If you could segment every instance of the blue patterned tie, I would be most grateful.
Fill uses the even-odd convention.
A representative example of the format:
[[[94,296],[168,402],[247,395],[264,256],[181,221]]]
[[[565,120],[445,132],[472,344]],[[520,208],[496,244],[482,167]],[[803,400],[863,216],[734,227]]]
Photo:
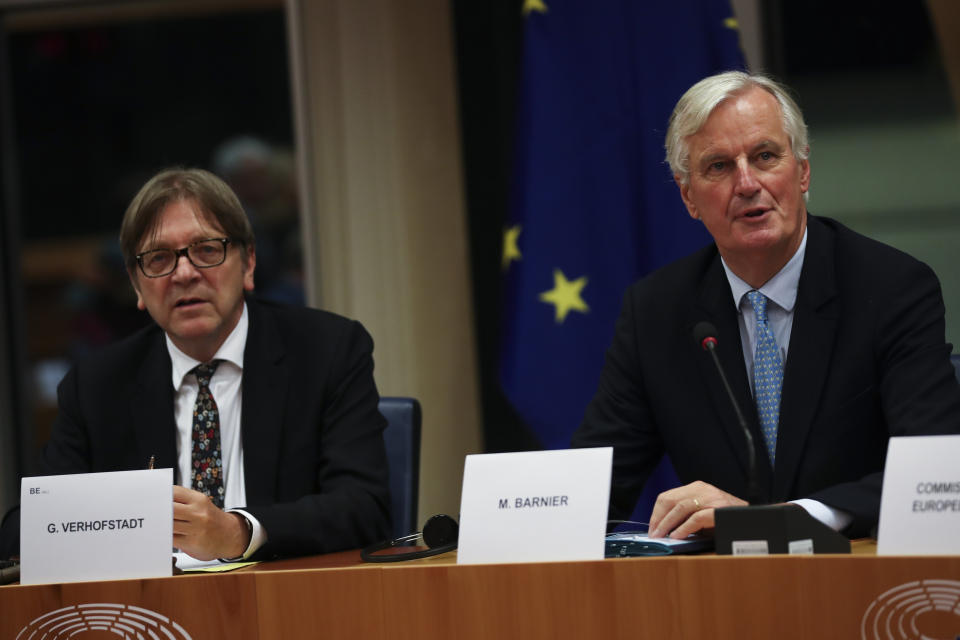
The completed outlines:
[[[783,375],[783,364],[778,346],[768,322],[766,310],[768,299],[758,291],[752,290],[747,295],[756,315],[756,337],[757,341],[754,362],[754,397],[757,407],[763,435],[771,464],[774,465],[776,448],[777,432]]]
[[[209,387],[210,381],[219,363],[216,359],[212,363],[199,365],[192,370],[198,381],[198,391],[194,407],[192,437],[192,488],[209,496],[217,507],[224,508],[224,490],[220,435],[219,411]]]

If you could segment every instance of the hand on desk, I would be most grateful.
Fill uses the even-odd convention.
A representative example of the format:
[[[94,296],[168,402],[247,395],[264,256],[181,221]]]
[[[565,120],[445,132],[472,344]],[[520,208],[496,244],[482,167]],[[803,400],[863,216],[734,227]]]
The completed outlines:
[[[714,528],[714,508],[732,506],[746,506],[748,503],[705,482],[697,481],[687,485],[663,492],[657,498],[649,523],[649,537],[663,537],[668,535],[672,538],[681,539],[700,530]]]
[[[228,513],[214,506],[208,497],[201,493],[175,484],[173,488],[173,542],[175,547],[199,560],[211,560],[219,558],[234,558],[243,554],[249,543],[250,534],[242,515],[234,513]]]

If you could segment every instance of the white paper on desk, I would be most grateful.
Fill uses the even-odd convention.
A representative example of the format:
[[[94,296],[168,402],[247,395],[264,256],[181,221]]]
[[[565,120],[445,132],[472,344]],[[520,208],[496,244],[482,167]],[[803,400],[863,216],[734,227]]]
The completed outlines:
[[[878,534],[878,555],[924,555],[957,554],[960,549],[960,443],[960,435],[895,437],[889,440],[884,476]]]
[[[476,455],[466,456],[461,502],[458,559],[459,564],[583,560],[603,559],[612,465],[612,447],[599,448]]]
[[[28,584],[168,576],[172,574],[171,558],[173,509],[173,469],[152,470],[31,477],[23,479],[21,485],[21,584]]]

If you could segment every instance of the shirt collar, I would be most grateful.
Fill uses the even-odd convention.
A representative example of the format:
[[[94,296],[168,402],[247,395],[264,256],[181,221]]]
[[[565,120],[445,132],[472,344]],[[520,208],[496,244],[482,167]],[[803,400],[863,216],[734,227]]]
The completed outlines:
[[[244,300],[241,317],[234,328],[215,354],[214,358],[232,363],[242,372],[243,366],[243,354],[246,342],[249,324],[247,306]],[[175,391],[179,391],[185,377],[194,368],[201,363],[183,352],[173,343],[169,336],[165,335],[166,345],[171,358],[172,368],[172,380]]]
[[[792,312],[795,305],[800,277],[804,258],[807,239],[807,229],[805,229],[801,243],[796,252],[784,267],[765,283],[759,290],[765,296],[779,307],[788,312]],[[732,291],[734,303],[739,312],[741,301],[746,294],[754,289],[735,274],[728,266],[721,256],[722,264]]]

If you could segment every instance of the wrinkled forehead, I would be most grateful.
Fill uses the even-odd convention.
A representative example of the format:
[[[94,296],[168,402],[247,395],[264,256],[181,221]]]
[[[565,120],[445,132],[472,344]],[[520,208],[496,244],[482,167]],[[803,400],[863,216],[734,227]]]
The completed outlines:
[[[694,133],[686,137],[687,144],[698,142],[702,144],[706,141],[717,138],[735,138],[739,140],[754,137],[785,139],[789,138],[783,119],[782,108],[775,96],[762,88],[754,87],[731,95],[717,103]]]

